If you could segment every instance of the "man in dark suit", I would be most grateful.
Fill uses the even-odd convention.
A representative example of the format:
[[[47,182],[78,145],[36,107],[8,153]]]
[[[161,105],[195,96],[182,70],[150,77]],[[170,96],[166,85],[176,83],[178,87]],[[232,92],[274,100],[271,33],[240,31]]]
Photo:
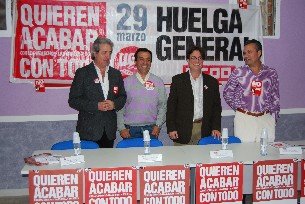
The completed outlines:
[[[174,141],[174,145],[189,144],[196,145],[201,137],[212,135],[216,137],[221,137],[221,113],[222,109],[218,82],[216,79],[209,75],[202,73],[203,58],[203,52],[201,48],[195,46],[188,51],[186,56],[190,71],[175,76],[173,77],[167,104],[167,116],[166,120],[167,130],[170,138]]]
[[[124,105],[126,101],[126,93],[124,88],[124,84],[121,73],[117,70],[109,66],[111,56],[113,48],[113,42],[106,38],[98,37],[94,42],[91,48],[91,57],[93,61],[88,65],[77,70],[71,87],[68,101],[70,106],[71,107],[79,111],[76,131],[79,132],[81,140],[89,140],[96,141],[101,148],[112,148],[116,137],[117,121],[116,111],[120,110]]]

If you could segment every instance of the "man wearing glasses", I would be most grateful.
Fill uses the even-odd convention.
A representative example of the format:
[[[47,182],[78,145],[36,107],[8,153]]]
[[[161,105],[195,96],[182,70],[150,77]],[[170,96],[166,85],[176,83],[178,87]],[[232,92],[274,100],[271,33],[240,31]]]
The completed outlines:
[[[173,77],[167,104],[167,112],[166,119],[167,131],[170,138],[174,141],[174,145],[182,145],[186,144],[191,145],[196,145],[201,138],[207,136],[212,135],[219,138],[221,135],[220,131],[221,129],[221,113],[222,109],[218,82],[216,79],[209,75],[202,73],[203,59],[203,52],[201,48],[195,46],[188,51],[186,57],[190,70],[187,72],[179,74]]]

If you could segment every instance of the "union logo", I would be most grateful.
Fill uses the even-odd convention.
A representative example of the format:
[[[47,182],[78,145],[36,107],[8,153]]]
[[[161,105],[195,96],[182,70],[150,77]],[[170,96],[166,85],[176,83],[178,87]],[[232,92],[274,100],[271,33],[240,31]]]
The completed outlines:
[[[127,46],[129,47],[122,48],[116,55],[114,61],[114,67],[119,70],[121,71],[123,78],[132,75],[137,72],[137,69],[134,63],[134,55],[138,47],[134,46]]]

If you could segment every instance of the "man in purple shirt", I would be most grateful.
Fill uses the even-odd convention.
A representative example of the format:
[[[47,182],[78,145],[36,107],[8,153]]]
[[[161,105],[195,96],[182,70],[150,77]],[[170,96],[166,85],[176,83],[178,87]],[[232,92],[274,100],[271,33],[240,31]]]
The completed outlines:
[[[166,111],[166,100],[167,102],[166,92],[163,80],[159,77],[150,72],[152,61],[152,52],[146,48],[139,48],[135,53],[135,65],[138,72],[124,79],[124,86],[127,94],[127,98],[125,106],[121,110],[117,112],[117,124],[120,134],[123,139],[141,137],[143,137],[143,131],[148,130],[151,136],[158,137],[162,126],[165,121]]]
[[[279,102],[280,98],[279,93],[279,87],[278,76],[276,70],[261,63],[262,50],[262,46],[260,42],[254,39],[245,42],[243,54],[244,56],[245,65],[234,70],[231,74],[223,92],[223,95],[226,102],[236,112],[234,120],[234,134],[241,139],[242,142],[259,142],[261,133],[263,128],[266,128],[268,132],[268,137],[269,141],[274,141],[275,137],[275,123],[279,116],[280,106]]]

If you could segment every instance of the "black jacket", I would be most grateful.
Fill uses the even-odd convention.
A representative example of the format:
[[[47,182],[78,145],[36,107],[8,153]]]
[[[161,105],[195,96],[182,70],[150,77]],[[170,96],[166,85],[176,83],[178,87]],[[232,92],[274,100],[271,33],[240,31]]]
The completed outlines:
[[[174,140],[174,142],[185,144],[189,142],[191,138],[192,133],[194,110],[194,99],[190,77],[189,71],[181,74],[179,74],[173,77],[169,96],[167,103],[167,113],[166,117],[167,132],[176,131],[178,132],[178,139]],[[211,135],[211,130],[217,130],[221,131],[221,114],[222,110],[219,89],[218,81],[213,77],[209,75],[203,74],[203,120],[201,129],[202,137]]]
[[[120,71],[110,67],[108,72],[109,86],[108,99],[114,102],[115,109],[111,111],[98,111],[98,102],[105,100],[102,88],[99,82],[97,73],[93,62],[88,65],[77,70],[70,89],[69,100],[68,100],[70,107],[79,111],[76,131],[80,133],[80,138],[84,140],[89,140],[96,141],[101,138],[104,130],[105,129],[108,139],[113,141],[116,137],[117,121],[116,111],[120,110],[124,105],[126,101],[126,93],[124,87],[124,83]]]

